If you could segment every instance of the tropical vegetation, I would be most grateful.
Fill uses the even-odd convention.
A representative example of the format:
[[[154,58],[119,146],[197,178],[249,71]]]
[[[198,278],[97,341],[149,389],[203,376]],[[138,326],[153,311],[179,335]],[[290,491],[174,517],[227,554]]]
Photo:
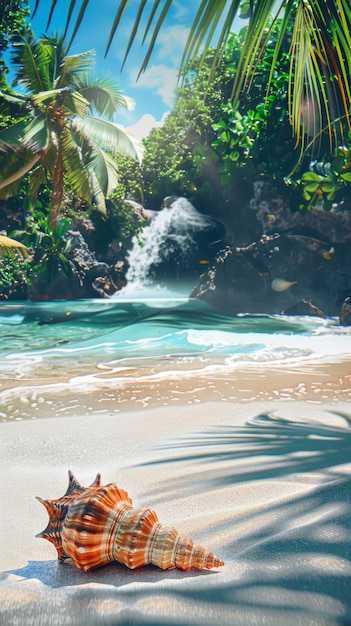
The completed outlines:
[[[28,173],[27,195],[35,203],[42,185],[49,182],[51,189],[49,226],[53,228],[61,207],[65,184],[69,185],[73,192],[90,204],[94,203],[105,212],[105,199],[117,185],[118,176],[117,167],[110,153],[124,152],[135,158],[139,157],[137,144],[112,119],[118,107],[131,107],[131,100],[122,95],[114,79],[108,76],[96,79],[90,71],[94,61],[92,51],[69,55],[62,36],[56,35],[52,37],[32,38],[22,38],[13,45],[13,64],[16,69],[16,82],[24,87],[24,93],[0,93],[0,99],[8,104],[16,106],[27,116],[0,132],[1,165],[3,178],[0,183],[0,192],[3,197],[16,194],[24,176]]]
[[[215,76],[209,81],[209,70],[212,66],[215,50],[209,51],[205,60],[197,60],[185,71],[175,106],[162,127],[153,130],[145,142],[145,151],[141,170],[143,198],[146,207],[159,206],[163,198],[170,193],[186,196],[203,210],[231,221],[249,221],[249,215],[240,215],[240,205],[244,211],[252,190],[252,183],[262,178],[273,182],[281,193],[293,191],[295,207],[310,209],[316,204],[316,198],[328,209],[346,193],[350,181],[351,153],[347,145],[348,130],[346,122],[341,126],[346,141],[337,148],[335,155],[331,154],[328,134],[322,134],[317,142],[311,141],[302,154],[296,147],[296,140],[292,135],[287,106],[286,80],[290,67],[289,51],[293,34],[293,25],[286,29],[283,52],[275,63],[275,73],[265,102],[262,101],[262,88],[268,83],[275,51],[275,43],[283,24],[278,20],[270,31],[271,40],[259,59],[249,92],[243,93],[240,100],[234,105],[230,99],[232,84],[238,65],[245,33],[231,34],[223,51],[220,65]]]
[[[21,227],[9,231],[13,244],[0,232],[0,252],[6,255],[6,267],[2,263],[2,284],[7,289],[16,276],[27,276],[28,281],[43,277],[50,281],[63,274],[70,276],[73,270],[68,232],[71,225],[85,224],[90,244],[100,259],[107,259],[109,245],[140,231],[142,224],[126,198],[140,201],[146,208],[157,209],[168,194],[186,196],[201,210],[223,220],[238,234],[249,227],[250,213],[246,209],[254,180],[265,179],[293,195],[291,207],[310,210],[317,204],[329,210],[346,197],[351,184],[351,134],[349,124],[351,71],[350,42],[351,8],[342,0],[327,3],[323,0],[285,0],[274,18],[268,16],[275,2],[240,1],[212,3],[202,0],[184,54],[176,103],[162,127],[153,130],[145,141],[142,162],[140,148],[113,120],[118,107],[131,105],[111,76],[92,77],[93,51],[71,55],[64,37],[57,34],[36,39],[19,24],[13,44],[12,60],[21,91],[14,92],[3,79],[0,97],[0,196],[7,207],[15,206]],[[161,13],[157,13],[158,3],[140,2],[127,49],[127,55],[142,24],[142,14],[150,10],[147,30],[152,39],[141,72],[146,68],[154,45],[172,1],[167,0]],[[230,33],[231,20],[239,12],[250,21],[238,34]],[[108,48],[128,3],[121,3],[107,43]],[[25,256],[27,248],[33,252],[29,262],[13,256],[14,250]],[[210,47],[218,24],[223,25],[216,47]],[[73,30],[72,41],[87,5],[85,1]],[[52,1],[49,20],[56,3]]]
[[[5,78],[7,71],[6,63],[3,59],[3,55],[8,48],[11,40],[12,42],[18,36],[32,35],[30,26],[27,20],[30,13],[28,0],[9,0],[0,4],[0,82],[1,88],[6,85]]]
[[[339,124],[344,117],[350,130],[351,86],[351,9],[349,0],[283,0],[277,5],[276,0],[242,0],[222,1],[202,0],[198,5],[186,44],[180,69],[184,70],[194,58],[200,57],[200,63],[205,63],[210,45],[215,45],[215,53],[213,57],[211,76],[215,76],[215,70],[220,66],[224,47],[228,39],[235,16],[239,14],[249,20],[232,85],[231,97],[234,104],[240,99],[243,92],[249,89],[265,48],[271,44],[271,35],[277,19],[282,19],[279,33],[275,40],[272,62],[267,85],[263,86],[267,101],[275,75],[275,65],[285,48],[285,37],[287,29],[293,24],[291,43],[289,49],[290,65],[286,75],[287,109],[290,123],[297,142],[308,144],[311,136],[316,139],[325,127],[329,135],[331,148],[338,142],[342,128]],[[143,41],[149,36],[149,47],[139,72],[146,70],[156,41],[168,14],[175,0],[167,0],[161,8],[158,0],[147,2],[140,0],[125,54],[127,58],[131,47],[143,30]],[[118,4],[115,18],[106,44],[106,53],[121,22],[129,0],[123,0]],[[73,28],[72,41],[82,21],[89,0],[82,0],[78,16]],[[75,1],[71,0],[65,28],[69,26]],[[56,0],[51,3],[49,22],[56,4]],[[41,0],[36,0],[36,9]]]

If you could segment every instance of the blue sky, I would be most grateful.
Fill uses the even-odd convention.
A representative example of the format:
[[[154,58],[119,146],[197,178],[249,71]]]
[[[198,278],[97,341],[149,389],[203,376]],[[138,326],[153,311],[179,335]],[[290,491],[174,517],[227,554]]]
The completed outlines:
[[[98,74],[108,72],[117,77],[123,93],[135,100],[135,109],[131,111],[120,110],[115,121],[128,127],[139,138],[145,135],[151,127],[160,124],[166,113],[171,110],[174,102],[174,91],[177,81],[177,74],[185,41],[189,32],[189,27],[201,0],[175,0],[160,34],[147,69],[136,82],[136,78],[141,64],[147,50],[147,45],[142,46],[141,41],[142,29],[133,47],[122,72],[120,70],[127,43],[140,0],[133,0],[128,3],[128,9],[123,16],[121,24],[111,45],[108,55],[104,58],[105,50],[110,30],[118,4],[117,0],[90,0],[82,23],[70,50],[72,54],[91,49],[96,50],[96,70]],[[46,32],[46,25],[51,3],[47,0],[41,0],[38,11],[31,22],[35,36],[39,36]],[[58,0],[48,33],[63,30],[70,0]],[[30,0],[30,7],[34,9],[34,0]],[[244,23],[239,19],[237,26],[241,27]]]

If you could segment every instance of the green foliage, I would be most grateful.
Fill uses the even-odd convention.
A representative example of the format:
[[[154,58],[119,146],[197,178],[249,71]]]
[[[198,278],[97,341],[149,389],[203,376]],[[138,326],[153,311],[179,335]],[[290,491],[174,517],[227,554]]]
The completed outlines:
[[[208,192],[211,185],[217,186],[218,180],[217,157],[211,147],[211,143],[215,138],[212,124],[221,105],[222,95],[218,82],[209,84],[207,72],[190,71],[187,76],[185,86],[180,89],[174,109],[169,115],[161,128],[153,129],[148,138],[144,141],[145,149],[141,171],[144,189],[145,205],[151,208],[159,208],[165,196],[172,194],[179,195],[185,195],[191,199],[201,194],[204,200],[208,199]]]
[[[27,19],[30,13],[28,0],[10,0],[0,3],[0,92],[9,93],[13,92],[6,81],[6,76],[8,72],[7,61],[4,60],[4,53],[9,48],[10,42],[14,43],[18,38],[31,35],[31,29]],[[22,103],[18,104],[15,99],[6,101],[0,99],[0,131],[11,126],[15,123],[24,119],[29,119],[27,112],[23,112],[23,108]],[[1,171],[5,170],[0,160]]]
[[[27,247],[31,247],[34,251],[32,262],[32,267],[33,277],[41,276],[45,276],[49,283],[53,283],[61,269],[67,277],[72,277],[72,266],[67,256],[70,249],[70,245],[68,240],[64,236],[71,226],[71,219],[62,217],[57,220],[53,228],[49,226],[48,218],[37,212],[29,218],[26,230],[21,232],[17,231],[15,234]]]
[[[322,156],[311,170],[301,175],[301,187],[304,192],[300,202],[301,207],[310,208],[318,197],[328,211],[335,200],[341,197],[350,180],[349,148],[339,147],[334,157],[330,157],[330,145],[327,133],[320,133],[319,139],[311,142],[303,154],[292,135],[288,109],[287,83],[291,61],[289,53],[294,23],[284,24],[284,38],[281,37],[282,20],[278,20],[270,30],[263,54],[259,57],[249,91],[242,92],[240,101],[233,105],[230,97],[232,84],[237,72],[245,30],[238,34],[231,34],[224,50],[216,77],[209,78],[214,50],[202,64],[196,63],[185,73],[184,85],[179,91],[175,107],[162,127],[153,131],[145,142],[145,153],[142,167],[146,204],[156,208],[167,194],[184,195],[207,212],[231,202],[244,182],[264,177],[271,180],[283,189],[293,171],[295,177],[307,167],[318,150]],[[276,57],[276,38],[280,38],[280,57]],[[269,83],[270,88],[262,98]]]
[[[242,167],[244,165],[257,175],[265,175],[278,181],[291,170],[299,159],[300,153],[296,151],[287,114],[287,102],[286,81],[290,60],[287,52],[283,52],[278,60],[274,61],[274,44],[282,24],[279,20],[271,34],[271,39],[257,65],[256,72],[249,91],[242,94],[241,100],[235,106],[229,99],[221,104],[221,119],[212,126],[216,133],[216,138],[212,145],[220,156],[223,167],[223,173],[226,177],[232,170],[232,164]],[[228,89],[238,70],[238,63],[241,52],[243,33],[238,35],[232,34],[226,46],[221,67],[223,82],[222,91],[228,94]],[[262,96],[267,85],[275,61],[275,65],[270,89],[264,102]],[[289,50],[291,30],[286,29],[285,49]]]
[[[19,36],[28,35],[31,33],[30,27],[27,23],[27,19],[30,13],[28,0],[3,0],[0,5],[0,59],[9,45],[10,40]]]
[[[285,91],[289,92],[287,110],[294,135],[303,148],[311,140],[303,122],[304,108],[313,102],[314,110],[313,137],[325,126],[331,143],[331,151],[338,134],[339,119],[345,114],[350,129],[351,123],[349,116],[351,105],[351,21],[350,0],[280,0],[239,0],[223,1],[203,0],[193,12],[193,19],[183,53],[181,67],[185,67],[200,54],[200,63],[206,66],[209,48],[215,38],[216,48],[209,71],[210,81],[221,64],[223,49],[227,41],[234,18],[238,15],[249,19],[235,74],[232,81],[231,98],[234,103],[241,101],[243,92],[256,74],[259,66],[258,60],[264,56],[266,47],[270,46],[275,22],[270,16],[281,17],[281,28],[275,38],[271,68],[261,94],[261,101],[266,103],[273,83],[276,63],[284,50],[286,30],[293,26],[289,53],[291,60],[286,77]],[[161,33],[168,13],[177,0],[166,0],[159,14],[160,1],[130,0],[135,12],[135,22],[129,25],[130,34],[123,65],[135,41],[149,41],[146,54],[140,69],[140,74],[146,69],[156,42]],[[129,0],[125,0],[118,5],[107,43],[106,54],[126,12]],[[90,0],[81,0],[79,12],[73,28],[72,42],[81,22]],[[67,13],[67,29],[72,19],[72,2]]]
[[[120,195],[120,191],[116,191],[106,202],[106,216],[97,211],[92,212],[90,216],[95,228],[95,233],[93,238],[94,244],[94,250],[99,254],[103,254],[107,252],[108,245],[114,240],[122,243],[126,238],[134,235],[138,236],[144,226],[143,222],[137,219],[133,206],[124,200],[124,196]]]
[[[13,294],[18,293],[21,289],[25,290],[26,286],[31,282],[32,270],[30,262],[27,260],[22,259],[18,256],[6,256],[0,259],[0,299],[8,299]]]
[[[126,198],[131,198],[143,204],[144,199],[144,191],[143,187],[144,183],[142,176],[140,163],[134,159],[124,154],[116,154],[115,159],[118,170],[118,184],[116,188],[111,194],[110,199],[117,199],[121,202]]]
[[[316,161],[311,164],[309,171],[303,173],[299,182],[294,185],[301,189],[299,208],[309,210],[313,209],[316,205],[321,206],[326,210],[330,211],[334,203],[340,201],[351,194],[351,131],[348,134],[348,145],[338,147],[331,161]]]
[[[4,197],[15,195],[24,176],[28,176],[28,194],[35,202],[42,184],[49,183],[52,188],[50,203],[50,224],[52,228],[60,209],[67,181],[71,189],[88,203],[95,204],[101,211],[105,210],[105,199],[117,185],[118,175],[116,163],[111,156],[120,152],[139,158],[138,147],[122,129],[111,121],[114,113],[120,106],[131,107],[131,99],[123,96],[115,80],[110,77],[95,78],[88,72],[93,66],[93,51],[70,55],[63,38],[56,33],[53,37],[44,36],[37,40],[30,38],[21,38],[13,47],[12,61],[16,69],[16,80],[25,87],[26,94],[16,94],[0,93],[0,105],[7,106],[17,105],[23,114],[31,112],[29,121],[20,120],[0,131],[0,150],[4,153],[0,160],[3,167],[0,189]]]
[[[31,29],[27,19],[30,13],[28,0],[3,0],[0,3],[0,91],[5,92],[11,91],[6,79],[8,68],[5,54],[10,45],[20,37],[27,35],[31,36]],[[0,129],[14,123],[14,119],[10,117],[6,120],[7,115],[11,116],[11,111],[3,111],[0,105]],[[12,113],[16,117],[16,111]]]
[[[184,86],[180,88],[174,110],[170,114],[161,128],[153,130],[145,142],[145,150],[142,167],[146,205],[159,206],[165,196],[170,194],[185,195],[206,211],[212,206],[229,202],[236,192],[237,186],[243,178],[254,180],[263,175],[278,181],[288,174],[299,159],[299,152],[294,150],[294,143],[286,110],[285,76],[289,66],[289,54],[283,54],[277,66],[271,91],[264,105],[262,101],[262,90],[267,83],[273,56],[273,46],[268,46],[258,65],[255,79],[249,91],[235,107],[230,100],[231,85],[236,72],[242,44],[243,33],[231,35],[222,57],[220,71],[213,80],[209,81],[209,72],[212,62],[214,51],[208,56],[207,67],[194,64],[184,76]],[[278,34],[279,22],[274,33]]]

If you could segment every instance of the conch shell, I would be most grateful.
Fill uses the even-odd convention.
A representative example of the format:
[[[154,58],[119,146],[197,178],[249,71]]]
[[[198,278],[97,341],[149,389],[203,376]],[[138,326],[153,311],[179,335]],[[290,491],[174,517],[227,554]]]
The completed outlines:
[[[45,500],[37,498],[45,507],[49,515],[49,524],[37,537],[46,539],[53,543],[57,551],[59,562],[71,557],[77,567],[86,571],[114,561],[121,563],[132,569],[138,568],[147,564],[153,564],[164,570],[170,568],[206,570],[224,565],[223,561],[201,546],[195,545],[192,539],[180,537],[176,528],[161,525],[156,513],[149,509],[134,509],[129,495],[114,482],[100,487],[100,473],[90,487],[84,488],[69,471],[69,485],[63,497],[55,500]]]

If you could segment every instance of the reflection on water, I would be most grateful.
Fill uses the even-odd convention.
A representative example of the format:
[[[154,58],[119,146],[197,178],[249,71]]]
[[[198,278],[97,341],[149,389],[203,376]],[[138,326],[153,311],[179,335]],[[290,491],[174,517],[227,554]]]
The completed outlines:
[[[351,335],[349,329],[338,326],[336,320],[313,318],[289,318],[282,316],[240,316],[234,318],[222,315],[197,300],[178,297],[160,297],[151,299],[123,298],[66,302],[4,304],[0,306],[0,328],[2,351],[0,366],[0,418],[5,419],[39,416],[50,404],[52,414],[72,413],[72,405],[77,412],[93,410],[97,402],[106,410],[112,406],[118,409],[180,401],[200,402],[205,396],[236,400],[265,399],[279,397],[303,397],[311,393],[313,398],[328,399],[330,393],[339,393],[347,400],[350,395],[349,369],[340,377],[335,367],[351,357]],[[313,374],[334,363],[334,376],[324,373],[325,385]],[[282,380],[278,391],[269,379],[267,371],[274,368],[276,380]]]

